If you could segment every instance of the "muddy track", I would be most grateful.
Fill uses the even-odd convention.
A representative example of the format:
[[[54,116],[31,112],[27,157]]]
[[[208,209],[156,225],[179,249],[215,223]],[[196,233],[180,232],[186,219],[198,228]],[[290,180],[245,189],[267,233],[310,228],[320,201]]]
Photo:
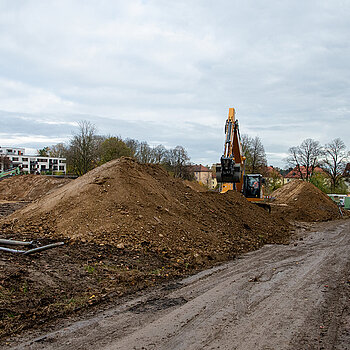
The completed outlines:
[[[317,224],[315,231],[307,233],[303,238],[289,245],[271,245],[246,255],[232,262],[203,272],[178,282],[167,285],[89,318],[71,323],[51,333],[27,335],[26,339],[13,340],[3,348],[28,349],[203,349],[350,349],[349,307],[350,287],[350,220]]]

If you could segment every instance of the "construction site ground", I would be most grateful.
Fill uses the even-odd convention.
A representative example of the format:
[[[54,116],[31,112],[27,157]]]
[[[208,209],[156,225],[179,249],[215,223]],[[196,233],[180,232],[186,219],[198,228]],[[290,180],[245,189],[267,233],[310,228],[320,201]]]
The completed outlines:
[[[303,287],[305,298],[313,300],[307,293],[314,293],[318,285],[310,279],[311,286],[307,286],[306,270],[327,279],[326,265],[320,264],[319,255],[323,252],[332,253],[338,249],[333,240],[344,244],[338,250],[348,249],[349,220],[344,220],[337,206],[317,189],[302,182],[286,185],[288,192],[277,193],[271,214],[248,202],[240,194],[233,192],[222,194],[203,191],[203,187],[173,178],[159,166],[139,164],[128,157],[108,163],[73,181],[20,176],[0,182],[0,238],[27,240],[34,240],[38,246],[63,240],[64,246],[33,255],[0,253],[0,329],[1,343],[4,348],[19,346],[45,348],[71,348],[92,349],[98,341],[99,347],[131,349],[126,344],[134,344],[134,349],[179,349],[224,348],[229,342],[229,327],[237,322],[248,322],[252,308],[270,300],[284,308],[283,296],[298,295]],[[334,257],[330,262],[330,277],[334,268],[340,270],[336,284],[325,283],[339,293],[347,290],[348,282],[340,283],[341,278],[350,279]],[[159,328],[163,320],[171,327],[152,345],[147,343],[142,332],[157,332],[143,326]],[[300,271],[306,283],[296,276],[301,285],[287,282],[287,277]],[[315,231],[295,242],[296,233],[311,227]],[[290,344],[297,339],[306,338],[293,326],[294,338],[289,337]],[[296,268],[305,258],[314,268],[305,267],[305,271]],[[265,245],[263,249],[242,259],[242,254],[259,249]],[[265,330],[252,321],[251,326],[263,334]],[[202,333],[208,335],[207,346],[199,339]],[[227,334],[227,339],[216,345],[214,340]],[[314,221],[333,221],[316,227]],[[300,316],[296,307],[296,316],[307,323],[307,316]],[[57,333],[50,334],[51,329],[58,330],[63,324],[65,328]],[[190,313],[192,300],[198,313]],[[173,329],[165,316],[174,319]],[[276,330],[289,326],[276,323]],[[264,287],[255,296],[251,294],[259,287]],[[232,314],[225,315],[226,309],[233,308]],[[37,183],[41,184],[35,192],[31,190]],[[289,266],[286,261],[298,259]],[[301,298],[297,303],[306,308]],[[327,305],[320,299],[320,303],[327,309]],[[320,240],[320,246],[311,244]],[[271,349],[284,348],[272,345]],[[242,296],[242,304],[236,301]],[[121,343],[115,346],[113,339]],[[91,331],[101,329],[97,334]]]
[[[257,251],[242,255],[239,259],[199,273],[187,278],[165,283],[157,287],[132,297],[120,299],[113,307],[98,312],[93,311],[87,316],[68,319],[52,325],[51,330],[28,332],[21,337],[12,337],[2,348],[27,349],[214,349],[338,349],[349,349],[350,337],[350,220],[344,220],[310,225],[311,231],[299,230],[294,241],[287,245],[267,245]]]

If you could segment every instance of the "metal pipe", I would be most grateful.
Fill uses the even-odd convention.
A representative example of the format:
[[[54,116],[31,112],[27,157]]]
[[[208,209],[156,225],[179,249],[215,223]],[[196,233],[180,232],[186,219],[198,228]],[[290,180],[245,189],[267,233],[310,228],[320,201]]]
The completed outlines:
[[[43,246],[36,248],[25,251],[24,252],[24,253],[22,254],[27,255],[35,253],[49,249],[64,245],[64,242],[57,242],[59,243],[48,244],[50,245]]]
[[[4,247],[0,247],[0,251],[4,251],[14,253],[24,253],[27,251],[21,250],[12,249]]]
[[[39,252],[53,248],[64,245],[64,242],[57,242],[59,243],[55,243],[43,246],[28,250],[20,250],[12,249],[4,247],[0,247],[0,251],[4,251],[12,253],[18,253],[22,254],[27,255],[33,254]]]
[[[9,245],[21,245],[28,246],[33,244],[33,241],[28,242],[24,241],[20,241],[4,239],[0,239],[0,244]]]

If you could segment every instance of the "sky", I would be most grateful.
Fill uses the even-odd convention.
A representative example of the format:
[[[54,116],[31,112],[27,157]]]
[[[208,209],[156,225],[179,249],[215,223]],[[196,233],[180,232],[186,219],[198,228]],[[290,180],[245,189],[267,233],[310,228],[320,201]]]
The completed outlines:
[[[186,148],[193,163],[210,164],[218,162],[223,150],[225,121],[230,107],[235,107],[241,133],[260,137],[265,148],[269,165],[284,167],[289,147],[298,146],[305,138],[312,138],[324,144],[339,136],[350,148],[350,2],[338,0],[267,0],[263,1],[205,0],[169,1],[67,0],[0,0],[0,146],[25,147],[32,153],[37,149],[60,142],[68,142],[77,127],[78,121],[87,120],[95,125],[99,134],[133,138],[155,145],[162,144],[170,149],[180,144]]]

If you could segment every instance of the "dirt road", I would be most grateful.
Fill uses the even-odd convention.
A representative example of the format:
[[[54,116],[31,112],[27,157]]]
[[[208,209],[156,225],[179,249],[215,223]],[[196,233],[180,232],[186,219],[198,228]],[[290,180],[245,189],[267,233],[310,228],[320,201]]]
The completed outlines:
[[[50,333],[39,335],[25,343],[22,339],[11,343],[3,348],[32,349],[194,349],[350,349],[350,220],[317,224],[315,231],[307,233],[299,240],[289,245],[271,245],[245,255],[239,259],[153,291],[121,304],[88,319],[78,321]]]

